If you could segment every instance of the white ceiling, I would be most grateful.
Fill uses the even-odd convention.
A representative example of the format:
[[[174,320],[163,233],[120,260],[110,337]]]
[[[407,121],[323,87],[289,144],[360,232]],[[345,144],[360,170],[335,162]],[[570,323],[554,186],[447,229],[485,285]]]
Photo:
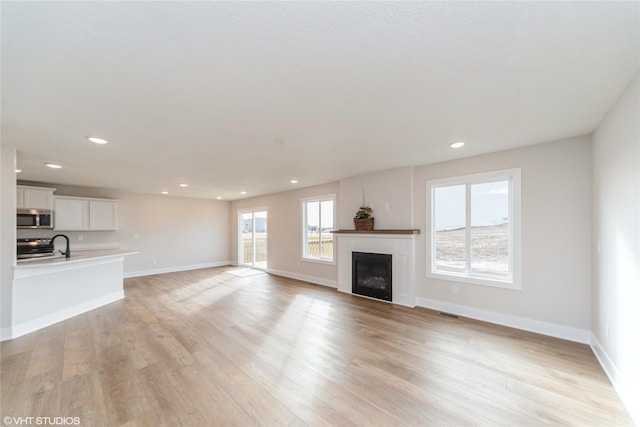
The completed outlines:
[[[303,187],[382,169],[425,164],[591,133],[640,67],[640,7],[638,2],[106,2],[5,2],[1,2],[2,143],[18,148],[19,180],[113,188],[154,194],[166,189],[173,195],[231,200],[296,188],[288,181],[295,177]],[[101,147],[86,141],[88,135],[110,140]],[[447,145],[461,139],[468,144],[460,151],[451,150]],[[58,171],[42,166],[47,161],[64,166]]]

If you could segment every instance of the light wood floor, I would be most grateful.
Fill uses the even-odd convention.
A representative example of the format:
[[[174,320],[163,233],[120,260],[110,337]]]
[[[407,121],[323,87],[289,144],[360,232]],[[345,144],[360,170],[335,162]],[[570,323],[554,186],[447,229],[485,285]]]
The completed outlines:
[[[425,309],[409,309],[339,293],[335,290],[266,274],[242,279],[225,273],[226,267],[144,277],[125,280],[126,299],[1,345],[1,416],[50,416],[79,417],[82,426],[97,425],[115,426],[340,425],[380,426],[483,425],[539,426],[543,425],[612,426],[633,424],[588,346],[464,319],[453,319]]]

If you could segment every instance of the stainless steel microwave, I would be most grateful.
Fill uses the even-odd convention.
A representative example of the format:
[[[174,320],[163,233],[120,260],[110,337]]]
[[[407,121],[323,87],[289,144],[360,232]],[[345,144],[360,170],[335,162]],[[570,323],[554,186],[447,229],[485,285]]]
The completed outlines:
[[[17,209],[17,229],[53,229],[53,211],[49,210],[23,209]]]

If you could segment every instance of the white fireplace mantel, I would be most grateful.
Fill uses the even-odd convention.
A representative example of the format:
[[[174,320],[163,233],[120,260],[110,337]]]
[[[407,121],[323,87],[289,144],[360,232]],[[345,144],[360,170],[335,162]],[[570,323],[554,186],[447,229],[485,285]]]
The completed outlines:
[[[419,234],[419,230],[378,230],[371,232],[341,230],[335,233],[338,249],[338,290],[347,293],[352,293],[352,252],[364,252],[386,254],[392,255],[392,303],[415,308],[415,295],[414,264],[416,236]]]

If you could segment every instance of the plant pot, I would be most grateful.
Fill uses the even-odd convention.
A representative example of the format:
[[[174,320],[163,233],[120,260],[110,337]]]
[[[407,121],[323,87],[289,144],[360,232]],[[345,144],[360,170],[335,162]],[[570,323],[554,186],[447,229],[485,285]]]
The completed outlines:
[[[372,231],[374,228],[374,219],[375,218],[372,217],[363,219],[354,218],[355,231]]]

